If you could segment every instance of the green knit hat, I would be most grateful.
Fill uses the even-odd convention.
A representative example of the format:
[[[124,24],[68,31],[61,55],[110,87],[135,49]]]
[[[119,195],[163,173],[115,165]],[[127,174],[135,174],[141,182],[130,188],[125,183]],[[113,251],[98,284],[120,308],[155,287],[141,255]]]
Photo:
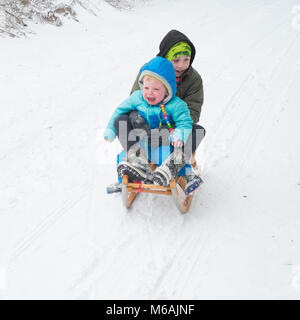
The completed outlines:
[[[177,42],[176,44],[171,47],[165,56],[166,59],[170,61],[174,60],[174,59],[183,55],[185,55],[191,57],[191,47],[185,42]]]

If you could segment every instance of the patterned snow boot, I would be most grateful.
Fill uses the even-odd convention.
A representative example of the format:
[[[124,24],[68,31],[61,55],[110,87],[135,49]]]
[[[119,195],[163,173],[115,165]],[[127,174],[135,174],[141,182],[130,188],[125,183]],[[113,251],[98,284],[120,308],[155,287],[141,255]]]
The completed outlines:
[[[106,187],[106,192],[109,194],[122,192],[122,184],[119,182],[115,182],[117,183],[110,184],[110,185]]]
[[[118,164],[117,169],[118,174],[121,178],[122,176],[127,175],[130,181],[137,181],[137,182],[141,181],[144,183],[152,183],[152,171],[149,166],[148,156],[145,150],[141,148],[140,144],[136,143],[128,150],[127,155],[127,161],[123,161]]]
[[[156,168],[156,169],[153,173],[153,180],[155,184],[163,186],[167,186],[170,184],[170,180],[176,178],[177,174],[180,170],[180,169],[184,167],[186,163],[183,152],[180,151],[178,152],[175,150],[160,166]]]
[[[189,172],[182,177],[186,180],[186,184],[185,189],[184,191],[186,195],[190,194],[191,193],[199,187],[203,182],[203,180],[192,171]]]

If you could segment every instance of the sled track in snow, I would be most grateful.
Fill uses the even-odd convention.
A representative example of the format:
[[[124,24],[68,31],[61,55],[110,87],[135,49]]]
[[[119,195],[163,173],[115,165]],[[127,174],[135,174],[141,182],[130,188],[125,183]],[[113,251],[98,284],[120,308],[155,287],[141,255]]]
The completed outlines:
[[[160,299],[168,298],[175,299],[179,299],[183,296],[186,296],[184,292],[187,286],[191,283],[191,279],[194,271],[199,263],[205,264],[206,258],[213,253],[214,249],[211,245],[210,239],[210,235],[207,231],[203,230],[195,236],[182,244],[178,251],[168,262],[158,275],[150,293],[150,296]]]
[[[223,75],[226,70],[227,70],[235,64],[244,59],[248,56],[250,56],[252,51],[260,45],[266,40],[273,36],[277,36],[277,31],[283,26],[287,24],[286,18],[283,18],[281,22],[274,27],[271,32],[269,32],[264,35],[257,40],[253,41],[254,42],[248,46],[250,47],[245,48],[242,53],[235,57],[229,62],[224,66],[220,68],[220,69],[212,79],[207,82],[207,86],[209,86],[211,82],[212,83],[213,83]]]
[[[273,124],[274,117],[278,114],[287,91],[293,81],[294,73],[290,77],[290,81],[286,82],[279,97],[273,98],[271,94],[266,95],[270,99],[266,102],[260,100],[256,100],[249,111],[245,116],[244,120],[240,125],[246,124],[251,115],[253,119],[260,119],[257,122],[251,121],[248,129],[251,130],[251,134],[241,127],[239,132],[243,134],[244,140],[243,147],[239,146],[239,150],[242,150],[241,155],[232,166],[232,170],[225,175],[228,177],[229,184],[230,186],[234,185],[239,178],[240,173],[250,166],[247,155],[248,156],[250,152],[255,146],[259,137],[263,134],[263,132],[269,129],[269,126]],[[291,41],[289,45],[280,56],[277,60],[270,75],[270,82],[275,81],[275,78],[279,76],[276,72],[287,60],[286,58],[293,48],[298,38],[297,34]],[[263,96],[264,92],[261,92],[260,95]],[[263,88],[262,91],[266,91]]]
[[[214,123],[210,131],[215,132],[210,144],[210,148],[206,150],[205,159],[213,159],[212,155],[214,154],[216,144],[219,139],[223,134],[223,130],[228,121],[226,117],[232,110],[234,104],[238,101],[240,96],[246,88],[246,87],[251,85],[251,81],[254,73],[253,67],[240,83],[240,84],[233,94],[231,96],[229,101],[224,108],[221,113],[214,122]],[[232,59],[229,63],[221,68],[217,75],[212,78],[212,80],[208,81],[207,86],[208,86],[216,80],[220,78],[225,71],[236,63],[240,62],[248,56],[250,56],[252,51],[261,44],[262,44],[264,40],[269,39],[273,37],[277,37],[277,33],[275,34],[276,30],[286,24],[286,18],[284,18],[274,29],[263,36],[258,40],[254,41],[254,43],[247,48],[243,50],[243,52],[236,57]],[[254,70],[256,67],[254,65]]]
[[[124,238],[124,240],[120,242],[119,238],[115,240],[99,252],[94,253],[94,258],[92,259],[84,270],[82,270],[81,274],[75,282],[74,282],[70,288],[71,291],[80,289],[81,293],[83,291],[89,290],[95,283],[94,283],[97,279],[105,274],[106,270],[100,270],[101,264],[105,260],[105,265],[110,264],[106,261],[112,261],[118,256],[118,252],[120,248],[132,242],[133,238],[129,237],[130,238]],[[99,249],[95,248],[95,252]],[[125,265],[122,266],[125,268]]]
[[[87,197],[89,189],[78,189],[82,191],[80,195],[76,197],[67,200],[58,208],[54,210],[48,215],[28,234],[16,244],[14,251],[11,256],[9,263],[9,268],[12,268],[17,261],[28,250],[35,244],[37,240],[41,238],[41,236],[45,234],[49,229],[63,217],[69,213],[70,213],[70,210],[83,200],[83,199]]]
[[[263,127],[266,116],[275,107],[270,101],[266,102],[269,107],[261,106],[262,103],[259,97],[264,97],[266,90],[258,86],[259,78],[255,78],[255,71],[258,67],[254,65],[237,89],[232,95],[228,103],[220,115],[215,121],[211,131],[215,132],[211,140],[210,146],[205,155],[205,159],[210,159],[207,161],[214,163],[215,166],[221,159],[213,157],[213,155],[218,148],[216,147],[221,139],[226,125],[228,125],[232,118],[230,114],[233,110],[233,106],[238,103],[241,95],[247,90],[251,93],[249,97],[254,100],[251,104],[249,103],[248,111],[244,115],[244,119],[240,122],[239,126],[235,131],[240,133],[238,135],[230,137],[229,139],[230,146],[236,138],[242,134],[247,134],[248,135],[243,137],[247,140],[242,149],[244,149],[236,164],[232,166],[233,170],[237,173],[237,169],[236,165],[240,168],[246,160],[246,156],[253,147],[259,135],[260,131]],[[288,54],[296,42],[298,36],[296,35],[292,40],[288,47],[276,62],[272,69],[271,79],[275,71],[284,61],[284,59]],[[247,121],[252,117],[260,120],[258,121],[252,121],[247,129],[251,130],[251,134],[248,132],[244,132],[245,124],[247,128]],[[279,44],[275,44],[271,50],[269,50],[269,54],[274,54],[276,48]],[[225,175],[229,177],[229,181],[231,180],[232,172],[230,172]],[[277,37],[277,35],[272,32],[272,36]],[[285,23],[280,23],[279,26],[281,26]],[[255,92],[255,97],[253,97],[253,92]],[[256,42],[261,44],[261,41]]]

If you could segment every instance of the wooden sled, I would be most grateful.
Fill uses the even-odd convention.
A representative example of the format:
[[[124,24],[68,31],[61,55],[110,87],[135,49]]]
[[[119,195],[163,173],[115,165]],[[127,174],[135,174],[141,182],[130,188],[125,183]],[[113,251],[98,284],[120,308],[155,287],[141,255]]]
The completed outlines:
[[[166,187],[150,184],[134,183],[128,182],[128,176],[124,175],[122,179],[122,199],[123,203],[128,210],[139,193],[152,193],[156,194],[172,196],[174,202],[177,207],[181,213],[187,213],[191,204],[194,194],[194,193],[188,194],[190,195],[185,195],[184,191],[186,182],[183,177],[178,177],[170,181],[170,185]],[[199,173],[198,167],[196,162],[194,156],[193,156],[190,162],[195,172]]]

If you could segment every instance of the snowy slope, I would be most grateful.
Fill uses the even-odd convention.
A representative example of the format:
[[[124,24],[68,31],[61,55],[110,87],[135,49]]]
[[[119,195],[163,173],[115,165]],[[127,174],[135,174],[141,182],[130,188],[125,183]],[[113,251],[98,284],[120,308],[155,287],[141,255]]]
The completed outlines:
[[[295,0],[230,0],[224,1],[210,0],[156,0],[140,2],[132,11],[119,11],[98,0],[98,15],[94,16],[78,7],[79,22],[67,21],[63,28],[41,25],[34,26],[36,34],[26,39],[0,39],[0,106],[1,110],[0,127],[0,298],[115,299],[233,299],[300,298],[300,155],[299,136],[300,32],[293,9],[300,2]],[[140,195],[128,213],[122,204],[120,195],[105,195],[106,184],[116,181],[115,156],[120,149],[118,141],[108,144],[103,141],[103,130],[115,106],[127,96],[140,66],[156,54],[161,38],[172,28],[179,29],[191,38],[198,50],[194,65],[204,79],[205,101],[200,122],[208,131],[197,156],[205,183],[196,195],[188,215],[181,215],[169,198],[150,195]]]

